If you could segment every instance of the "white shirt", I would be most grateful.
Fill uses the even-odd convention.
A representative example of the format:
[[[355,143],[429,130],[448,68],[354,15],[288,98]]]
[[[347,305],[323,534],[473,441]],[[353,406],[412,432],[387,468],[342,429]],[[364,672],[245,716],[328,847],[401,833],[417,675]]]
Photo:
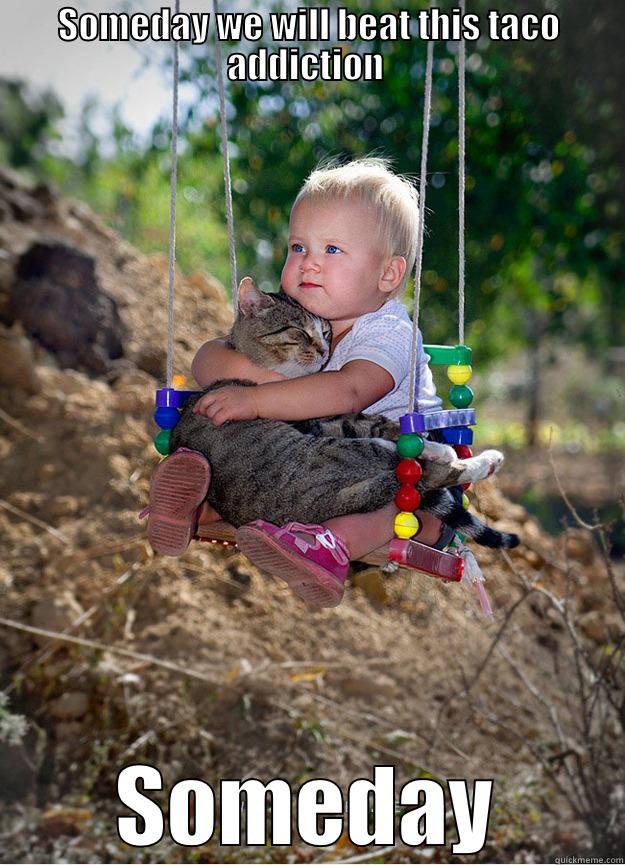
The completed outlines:
[[[379,309],[359,317],[354,323],[351,330],[339,342],[323,371],[338,371],[347,363],[356,360],[367,360],[379,365],[391,375],[394,381],[394,388],[374,404],[363,410],[367,414],[381,414],[392,420],[399,420],[400,416],[411,411],[425,412],[439,410],[442,405],[441,399],[437,396],[427,358],[423,350],[422,335],[418,333],[417,362],[419,366],[418,384],[419,396],[418,407],[415,408],[414,398],[409,396],[410,368],[412,348],[412,322],[404,306],[392,298]]]

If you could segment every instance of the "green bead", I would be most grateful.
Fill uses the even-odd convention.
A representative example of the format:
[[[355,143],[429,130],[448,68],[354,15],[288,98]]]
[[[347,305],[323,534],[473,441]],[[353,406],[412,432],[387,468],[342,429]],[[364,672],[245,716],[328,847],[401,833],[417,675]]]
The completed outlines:
[[[397,450],[400,456],[404,458],[416,458],[422,453],[424,445],[422,437],[416,433],[406,433],[400,435],[397,442]]]
[[[472,351],[468,346],[460,345],[454,346],[432,345],[423,345],[424,352],[430,357],[430,365],[450,365],[454,364],[471,365],[472,361]]]
[[[449,399],[452,405],[457,408],[465,408],[469,406],[473,400],[473,391],[466,385],[455,385],[449,389]]]
[[[170,447],[171,429],[161,429],[154,439],[154,444],[156,449],[161,455],[166,456],[170,453]]]

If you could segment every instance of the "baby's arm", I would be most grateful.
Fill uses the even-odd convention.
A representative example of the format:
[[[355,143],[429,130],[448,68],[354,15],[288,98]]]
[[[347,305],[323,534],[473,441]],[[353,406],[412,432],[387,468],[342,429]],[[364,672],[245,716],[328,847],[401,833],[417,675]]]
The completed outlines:
[[[197,352],[192,363],[192,373],[199,386],[203,388],[207,387],[219,379],[236,378],[250,380],[258,384],[281,381],[285,378],[279,373],[254,365],[247,357],[228,346],[225,338],[217,338],[204,343]]]
[[[394,379],[384,368],[370,361],[355,360],[346,364],[338,371],[321,372],[295,379],[265,383],[255,388],[224,387],[203,396],[194,407],[194,412],[204,414],[217,425],[229,420],[250,420],[258,418],[266,418],[286,420],[299,420],[360,411],[375,403],[394,387]]]

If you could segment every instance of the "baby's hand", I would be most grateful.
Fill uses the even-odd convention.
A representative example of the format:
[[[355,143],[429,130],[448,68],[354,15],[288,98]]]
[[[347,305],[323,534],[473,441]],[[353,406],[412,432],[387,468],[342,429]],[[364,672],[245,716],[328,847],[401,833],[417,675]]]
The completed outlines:
[[[193,413],[203,414],[211,420],[216,427],[228,420],[253,420],[258,418],[258,410],[253,387],[227,386],[212,391],[199,398],[193,407]]]

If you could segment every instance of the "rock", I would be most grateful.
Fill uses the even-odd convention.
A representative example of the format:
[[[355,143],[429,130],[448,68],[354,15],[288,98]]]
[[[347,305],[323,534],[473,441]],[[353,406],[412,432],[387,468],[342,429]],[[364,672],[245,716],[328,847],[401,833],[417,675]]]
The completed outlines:
[[[165,378],[166,368],[166,352],[161,348],[153,346],[147,346],[136,354],[136,363],[140,370],[159,380]]]
[[[371,676],[350,674],[344,675],[331,673],[328,677],[328,681],[338,687],[344,695],[351,697],[372,699],[376,696],[382,696],[389,699],[396,698],[398,689],[393,680],[388,677],[380,675]]]
[[[120,454],[116,453],[108,457],[108,469],[111,477],[123,480],[127,482],[132,470],[128,459]]]
[[[52,702],[49,709],[50,713],[53,717],[63,721],[74,720],[83,717],[87,712],[89,708],[89,700],[86,694],[82,692],[72,692],[68,691]]]
[[[580,612],[585,613],[591,611],[600,611],[606,604],[606,593],[594,586],[590,586],[580,591],[579,596],[579,604]]]
[[[7,590],[13,586],[13,576],[11,572],[8,568],[4,563],[0,562],[0,593]]]
[[[64,741],[68,741],[75,742],[82,733],[83,731],[83,727],[81,723],[74,721],[62,721],[57,723],[55,729],[55,734],[57,742]]]
[[[356,572],[353,577],[353,581],[354,585],[362,590],[367,596],[371,600],[378,604],[383,605],[389,603],[389,595],[385,585],[384,577],[379,568],[370,568],[366,570]]]
[[[32,791],[35,781],[35,769],[28,757],[23,745],[10,745],[5,742],[0,741],[0,762],[2,782],[0,786],[0,800],[11,802],[22,798]]]
[[[115,406],[118,411],[150,414],[154,411],[155,387],[155,380],[144,371],[135,371],[121,376],[113,384],[113,391],[115,398]]]
[[[54,838],[66,835],[77,836],[83,834],[87,825],[92,820],[92,814],[90,810],[67,807],[55,807],[44,812],[41,818],[40,826],[40,830],[43,835],[50,838]]]
[[[67,592],[60,596],[48,595],[36,603],[31,612],[31,622],[33,626],[50,631],[61,632],[70,626],[83,612],[81,607],[71,593]],[[41,646],[47,643],[47,637],[34,637],[35,641]]]
[[[580,616],[579,625],[585,635],[597,643],[605,643],[608,639],[608,631],[604,617],[598,610],[593,610]]]
[[[10,329],[0,325],[0,356],[2,360],[0,367],[0,386],[23,391],[33,395],[41,390],[41,382],[37,373],[34,353],[31,343],[22,333],[20,327],[14,327]]]
[[[43,518],[47,521],[53,521],[59,518],[77,515],[80,508],[80,503],[74,496],[64,495],[54,497],[50,498],[42,509]]]
[[[590,532],[581,529],[569,528],[562,539],[565,553],[567,557],[575,560],[584,565],[590,565],[594,563],[596,555],[596,549]]]
[[[16,280],[11,289],[10,312],[13,320],[20,321],[28,334],[56,356],[61,366],[84,368],[91,372],[103,374],[110,366],[112,361],[123,356],[123,342],[126,335],[115,300],[102,289],[96,274],[96,261],[78,249],[56,241],[37,241],[20,257],[16,270]]]

